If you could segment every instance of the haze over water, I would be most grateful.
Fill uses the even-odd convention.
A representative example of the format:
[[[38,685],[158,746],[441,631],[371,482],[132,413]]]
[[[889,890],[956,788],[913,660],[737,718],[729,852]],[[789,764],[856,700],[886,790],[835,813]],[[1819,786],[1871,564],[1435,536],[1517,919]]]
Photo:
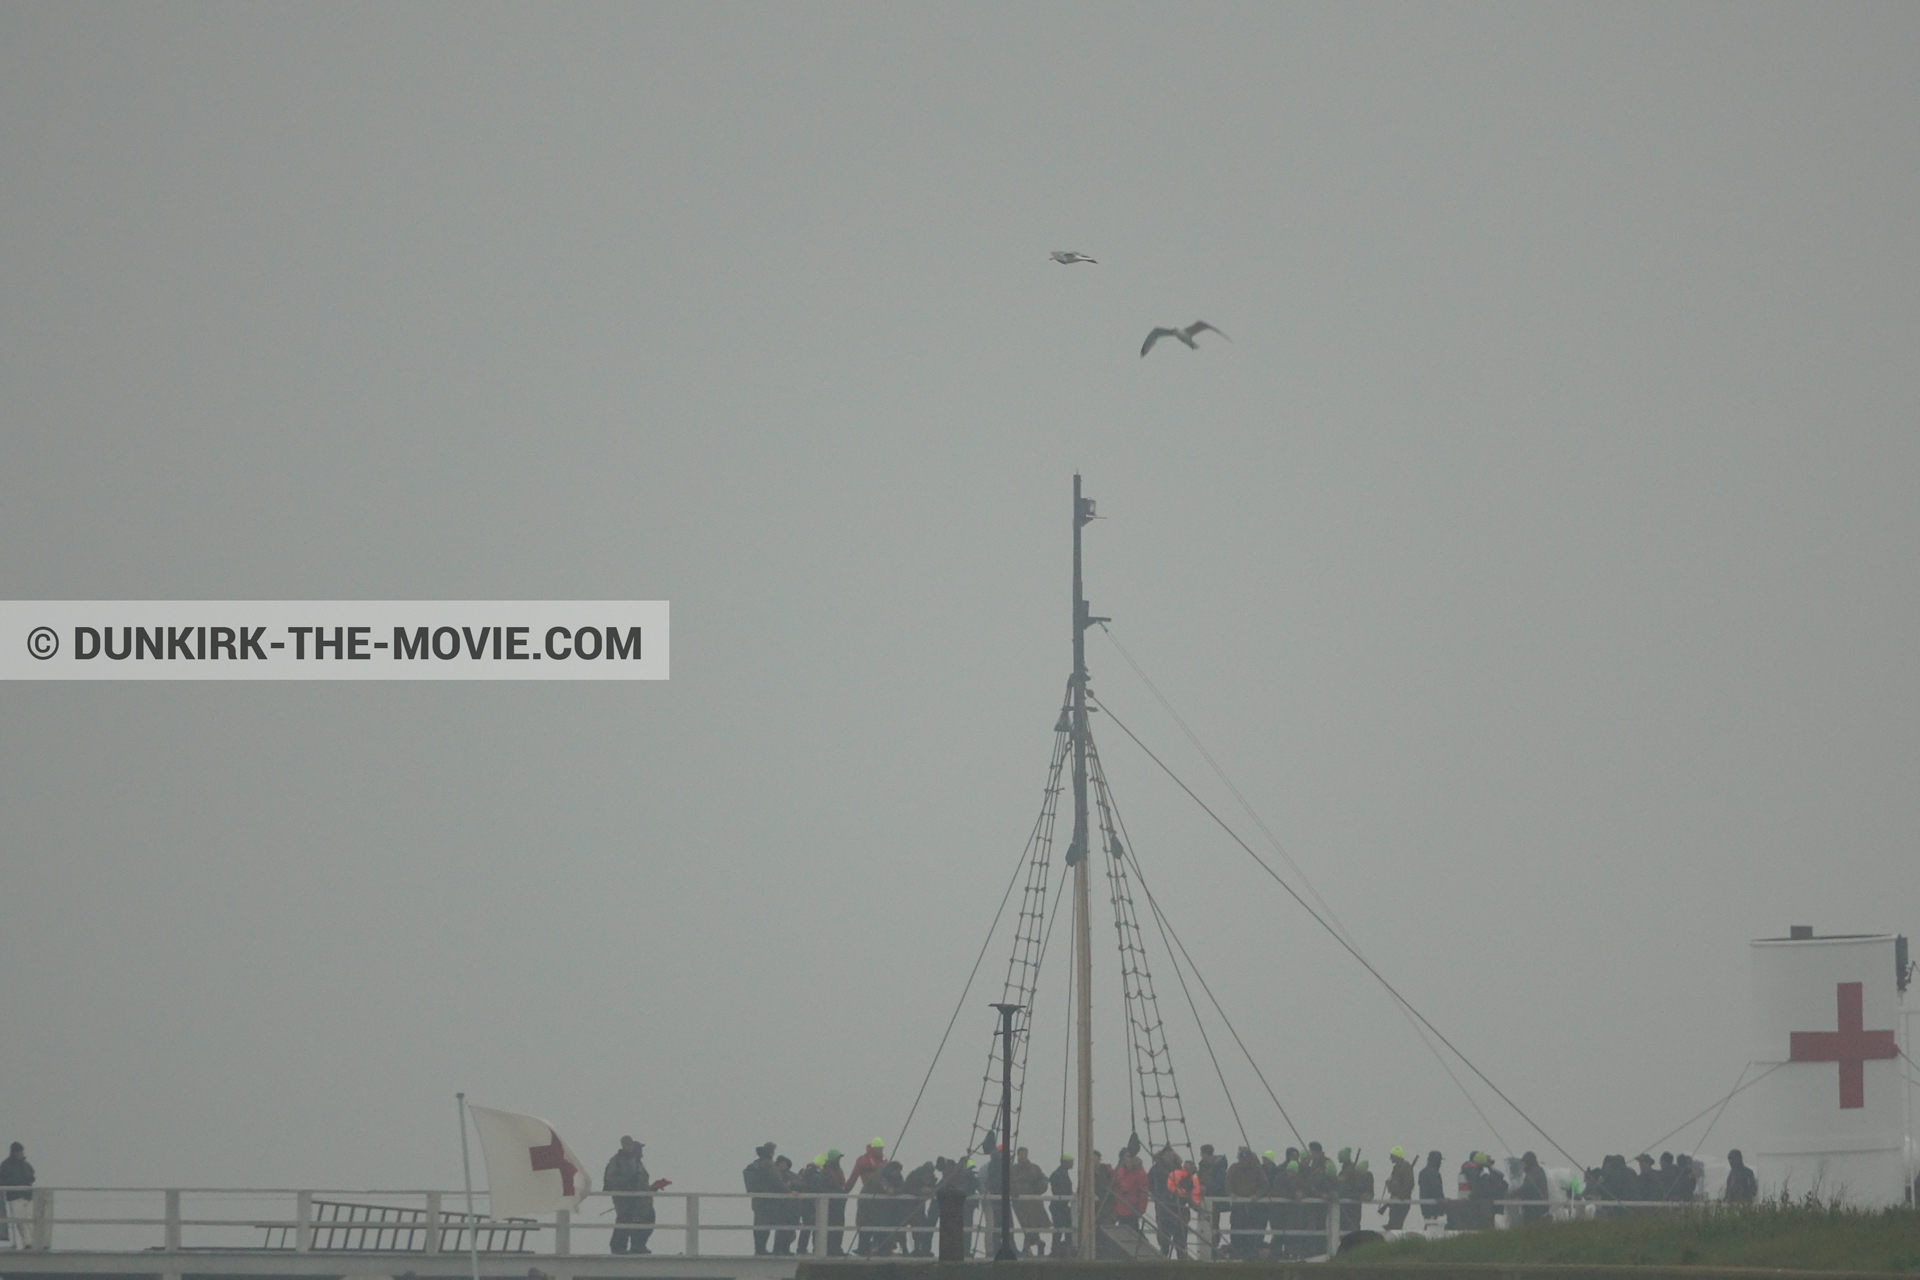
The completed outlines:
[[[1069,491],[1077,469],[1104,519],[1088,529],[1087,594],[1388,976],[1585,1164],[1642,1146],[1731,1088],[1747,1058],[1747,940],[1808,922],[1824,931],[1920,931],[1914,881],[1920,292],[1920,10],[1899,4],[1629,6],[251,7],[0,5],[0,595],[24,599],[670,599],[674,677],[643,685],[14,685],[0,690],[0,1138],[24,1140],[46,1185],[458,1185],[453,1096],[546,1116],[594,1163],[630,1132],[679,1189],[731,1190],[762,1140],[800,1158],[898,1133],[1035,816],[1068,663]],[[1304,1134],[1332,1147],[1547,1150],[1482,1091],[1491,1134],[1376,986],[1111,725],[1094,718],[1107,770],[1152,887]],[[996,940],[905,1146],[909,1165],[964,1144],[1006,955]],[[1088,646],[1099,696],[1251,840],[1254,829],[1101,633]],[[1170,972],[1155,956],[1195,1142],[1240,1141]],[[1052,1158],[1066,953],[1054,949],[1039,1015],[1026,1136]],[[1115,965],[1101,953],[1100,1144],[1127,1133]],[[1249,1070],[1222,1058],[1256,1148],[1292,1140]],[[1136,354],[1148,330],[1205,318],[1233,339]]]

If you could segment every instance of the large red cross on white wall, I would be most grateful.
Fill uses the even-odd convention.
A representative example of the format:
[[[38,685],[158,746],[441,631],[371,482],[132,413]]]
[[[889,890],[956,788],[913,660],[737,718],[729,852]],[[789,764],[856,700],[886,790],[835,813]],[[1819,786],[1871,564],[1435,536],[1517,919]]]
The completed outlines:
[[[1864,1060],[1894,1058],[1898,1053],[1894,1030],[1864,1030],[1863,983],[1837,983],[1837,1030],[1832,1032],[1790,1032],[1790,1060],[1798,1062],[1835,1061],[1839,1068],[1840,1109],[1864,1108]]]

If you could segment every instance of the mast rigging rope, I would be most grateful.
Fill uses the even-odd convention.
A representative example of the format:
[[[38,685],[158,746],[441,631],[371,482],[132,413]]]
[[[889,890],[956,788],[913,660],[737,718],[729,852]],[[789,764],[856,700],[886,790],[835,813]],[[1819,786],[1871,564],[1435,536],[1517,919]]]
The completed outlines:
[[[1284,890],[1401,1005],[1432,1033],[1497,1096],[1550,1145],[1577,1167],[1586,1167],[1508,1095],[1395,988],[1374,965],[1353,946],[1249,845],[1100,700],[1089,690],[1088,695],[1110,719],[1232,839],[1271,878]]]

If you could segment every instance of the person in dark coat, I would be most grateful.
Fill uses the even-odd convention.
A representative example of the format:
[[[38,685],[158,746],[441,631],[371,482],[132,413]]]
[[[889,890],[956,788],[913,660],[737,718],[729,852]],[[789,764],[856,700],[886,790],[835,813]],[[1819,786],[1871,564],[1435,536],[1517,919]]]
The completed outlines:
[[[1157,1153],[1148,1172],[1149,1191],[1154,1208],[1157,1243],[1163,1256],[1174,1257],[1176,1223],[1180,1227],[1179,1236],[1184,1239],[1185,1216],[1180,1213],[1180,1206],[1170,1185],[1169,1178],[1181,1171],[1181,1162],[1177,1152],[1170,1146],[1165,1146]]]
[[[794,1180],[799,1196],[799,1220],[801,1225],[794,1251],[803,1256],[810,1254],[815,1244],[815,1234],[813,1230],[821,1200],[831,1190],[824,1169],[825,1158],[821,1156],[801,1167]]]
[[[1682,1153],[1677,1158],[1673,1199],[1682,1202],[1691,1202],[1695,1197],[1699,1184],[1698,1172],[1690,1154]]]
[[[1657,1170],[1652,1174],[1652,1193],[1649,1198],[1662,1201],[1672,1201],[1675,1197],[1679,1175],[1673,1152],[1662,1152]]]
[[[870,1257],[890,1254],[898,1243],[897,1231],[901,1224],[900,1211],[904,1203],[904,1181],[898,1171],[898,1163],[884,1160],[868,1171],[863,1178],[864,1187],[856,1207],[856,1251],[862,1256]]]
[[[1541,1221],[1547,1216],[1546,1202],[1550,1193],[1546,1171],[1539,1163],[1536,1153],[1528,1151],[1523,1154],[1520,1175],[1520,1185],[1514,1191],[1514,1198],[1528,1203],[1521,1206],[1519,1216],[1522,1223]]]
[[[1072,1201],[1061,1197],[1074,1197],[1075,1191],[1073,1176],[1074,1156],[1063,1153],[1060,1164],[1048,1178],[1048,1191],[1053,1198],[1049,1203],[1049,1212],[1054,1229],[1049,1256],[1057,1258],[1071,1258],[1077,1256],[1075,1240],[1072,1232],[1074,1208]]]
[[[1621,1204],[1639,1199],[1639,1181],[1621,1154],[1604,1156],[1600,1171],[1600,1198],[1607,1202],[1599,1211],[1599,1216],[1614,1218],[1624,1216],[1627,1211]]]
[[[1416,1181],[1414,1167],[1406,1158],[1403,1148],[1396,1146],[1389,1151],[1391,1168],[1384,1187],[1386,1202],[1379,1207],[1387,1217],[1387,1230],[1397,1231],[1402,1229],[1411,1207]]]
[[[650,1224],[642,1227],[616,1228],[612,1233],[610,1249],[614,1253],[651,1253],[648,1244],[656,1217],[652,1194],[652,1181],[643,1160],[644,1145],[628,1135],[620,1138],[620,1149],[609,1161],[604,1170],[602,1188],[613,1194],[616,1224]]]
[[[1449,1202],[1447,1224],[1448,1230],[1459,1231],[1490,1230],[1494,1227],[1494,1185],[1488,1176],[1491,1170],[1491,1159],[1476,1151],[1460,1168],[1461,1179],[1467,1186],[1467,1199]]]
[[[1362,1209],[1359,1187],[1359,1171],[1351,1148],[1341,1148],[1338,1154],[1338,1167],[1335,1180],[1335,1194],[1339,1200],[1339,1228],[1342,1235],[1359,1229]],[[1370,1174],[1367,1179],[1368,1193],[1366,1199],[1371,1200],[1372,1179]]]
[[[1300,1226],[1303,1212],[1300,1203],[1304,1184],[1301,1163],[1302,1154],[1297,1148],[1289,1147],[1284,1150],[1285,1161],[1275,1163],[1270,1152],[1264,1154],[1263,1164],[1269,1175],[1269,1188],[1266,1212],[1269,1234],[1266,1252],[1269,1258],[1277,1260],[1298,1257],[1297,1242],[1289,1234]]]
[[[1237,1258],[1250,1261],[1260,1253],[1263,1233],[1267,1224],[1267,1197],[1270,1187],[1267,1171],[1249,1147],[1242,1146],[1226,1174],[1226,1192],[1232,1201],[1230,1212],[1231,1248]]]
[[[1730,1169],[1723,1193],[1724,1201],[1731,1204],[1752,1204],[1756,1200],[1758,1189],[1757,1179],[1751,1168],[1745,1165],[1742,1152],[1736,1148],[1727,1153]]]
[[[1504,1213],[1505,1209],[1501,1202],[1510,1199],[1510,1186],[1505,1176],[1500,1173],[1490,1153],[1482,1153],[1479,1163],[1479,1173],[1470,1191],[1470,1198],[1484,1205],[1482,1212],[1486,1229],[1490,1229],[1495,1225],[1493,1219],[1496,1214]]]
[[[1049,1181],[1045,1172],[1031,1160],[1028,1147],[1021,1147],[1016,1150],[1016,1158],[1011,1171],[1011,1187],[1014,1198],[1013,1206],[1016,1220],[1022,1230],[1021,1255],[1044,1256],[1044,1230],[1050,1221],[1042,1198],[1048,1193]]]
[[[780,1190],[774,1165],[775,1143],[767,1142],[756,1149],[756,1159],[743,1169],[743,1189],[753,1196],[752,1202],[754,1252],[756,1256],[767,1256],[770,1231],[778,1215],[778,1204],[772,1195]]]
[[[1368,1161],[1363,1159],[1354,1162],[1347,1174],[1341,1178],[1340,1184],[1342,1233],[1359,1229],[1364,1206],[1374,1200],[1376,1193],[1375,1178]],[[1350,1215],[1353,1226],[1346,1226]]]
[[[828,1223],[830,1228],[839,1228],[845,1225],[847,1178],[840,1166],[842,1154],[839,1150],[829,1148],[821,1162],[821,1168],[827,1179],[830,1197],[828,1204]],[[829,1229],[827,1251],[829,1257],[844,1256],[842,1230]]]
[[[1218,1244],[1220,1236],[1219,1227],[1225,1205],[1221,1202],[1226,1196],[1226,1176],[1230,1163],[1224,1155],[1216,1154],[1212,1145],[1203,1145],[1197,1167],[1202,1196],[1206,1198],[1206,1209],[1210,1230],[1209,1239]]]
[[[905,1220],[913,1228],[911,1256],[932,1257],[933,1228],[937,1221],[937,1211],[932,1199],[941,1179],[942,1170],[932,1161],[928,1161],[907,1174],[904,1180],[905,1193],[910,1197]]]
[[[780,1193],[774,1200],[774,1225],[772,1255],[777,1256],[791,1256],[801,1216],[800,1202],[798,1196],[800,1184],[789,1157],[781,1155],[774,1160],[774,1185]]]
[[[991,1135],[983,1144],[980,1158],[976,1160],[976,1171],[980,1179],[981,1213],[984,1240],[983,1251],[989,1257],[997,1255],[1002,1233],[1000,1217],[1002,1181],[1001,1147]]]
[[[888,1160],[868,1183],[876,1194],[872,1206],[875,1211],[874,1224],[876,1231],[872,1248],[874,1256],[890,1256],[897,1249],[904,1252],[910,1202],[908,1198],[901,1163]],[[863,1195],[863,1226],[866,1197]]]
[[[1444,1216],[1446,1195],[1442,1168],[1443,1156],[1439,1150],[1429,1151],[1427,1162],[1418,1174],[1418,1185],[1423,1222]]]
[[[0,1187],[6,1188],[4,1194],[6,1221],[0,1228],[0,1239],[13,1238],[11,1242],[16,1249],[30,1249],[29,1224],[35,1171],[26,1158],[23,1143],[11,1142],[9,1154],[0,1164]]]

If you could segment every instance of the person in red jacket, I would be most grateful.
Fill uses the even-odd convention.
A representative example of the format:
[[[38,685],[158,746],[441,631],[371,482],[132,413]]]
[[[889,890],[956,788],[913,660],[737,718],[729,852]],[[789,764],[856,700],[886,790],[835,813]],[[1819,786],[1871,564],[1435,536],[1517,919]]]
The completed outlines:
[[[1112,1189],[1115,1216],[1119,1223],[1138,1232],[1148,1201],[1148,1177],[1136,1151],[1129,1149],[1122,1152],[1118,1166],[1113,1172]]]
[[[846,1179],[846,1188],[850,1194],[855,1191],[863,1180],[877,1173],[885,1164],[883,1140],[876,1137],[862,1155],[857,1158]]]
[[[846,1194],[851,1195],[858,1190],[865,1189],[869,1195],[874,1194],[876,1178],[886,1164],[883,1139],[876,1137],[856,1160],[846,1179]],[[855,1253],[865,1256],[875,1247],[878,1233],[870,1230],[858,1231]]]

